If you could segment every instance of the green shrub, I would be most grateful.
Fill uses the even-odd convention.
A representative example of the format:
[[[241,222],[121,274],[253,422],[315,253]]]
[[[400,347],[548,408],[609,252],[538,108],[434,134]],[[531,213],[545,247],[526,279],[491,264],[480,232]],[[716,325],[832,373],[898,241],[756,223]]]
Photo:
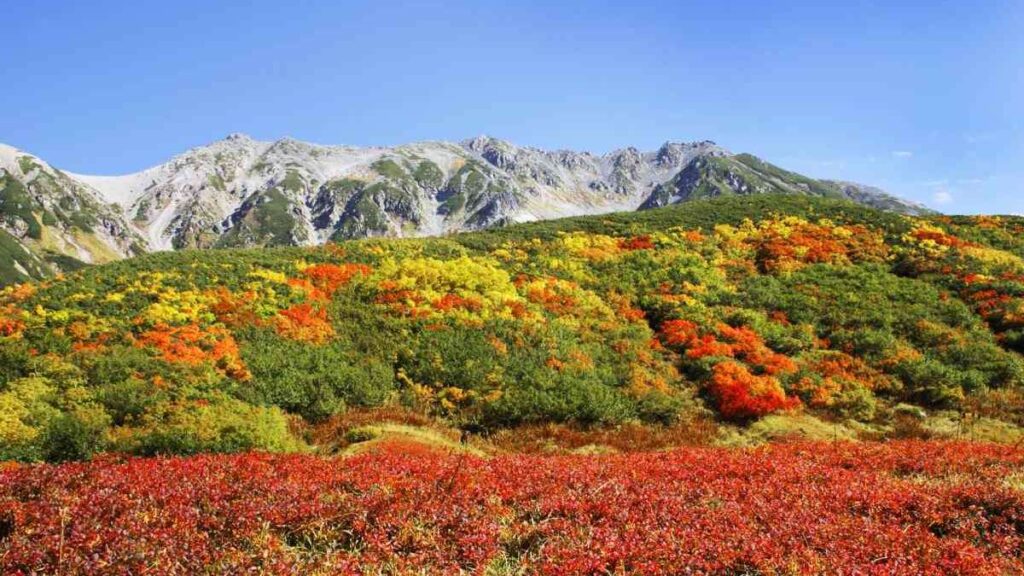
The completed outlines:
[[[295,413],[312,422],[317,422],[342,411],[348,406],[374,406],[382,404],[394,390],[393,375],[391,369],[373,358],[357,359],[334,345],[312,346],[299,342],[283,341],[268,334],[257,335],[243,350],[243,357],[252,374],[252,379],[238,390],[239,397],[251,403],[274,405]]]
[[[261,450],[275,452],[302,450],[302,443],[290,434],[286,416],[278,409],[253,406],[231,398],[217,395],[207,400],[182,401],[162,405],[146,414],[140,427],[116,430],[117,448],[142,455],[175,454],[191,454],[203,452],[238,452],[250,450]]]
[[[49,462],[58,462],[89,459],[93,455],[103,450],[106,446],[105,432],[109,424],[109,419],[100,409],[92,409],[63,413],[52,420],[47,426],[43,435],[43,458]]]

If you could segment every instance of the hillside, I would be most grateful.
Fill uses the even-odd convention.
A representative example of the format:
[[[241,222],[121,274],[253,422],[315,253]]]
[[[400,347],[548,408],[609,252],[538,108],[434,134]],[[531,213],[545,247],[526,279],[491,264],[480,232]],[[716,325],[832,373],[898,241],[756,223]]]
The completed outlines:
[[[889,434],[902,416],[947,409],[1011,427],[1022,419],[1024,368],[1024,219],[1007,217],[917,219],[823,198],[765,197],[711,199],[658,210],[542,222],[444,238],[359,240],[324,247],[164,252],[83,269],[46,282],[9,287],[0,294],[0,459],[75,458],[108,449],[147,454],[246,449],[297,450],[311,438],[300,430],[356,408],[396,406],[454,426],[486,432],[545,422],[600,427],[634,421],[655,426],[706,418],[743,427],[775,414],[807,414],[876,436]]]
[[[527,221],[657,207],[721,195],[790,194],[853,200],[862,204],[908,214],[928,214],[926,208],[863,185],[810,178],[772,165],[749,154],[734,154],[712,142],[667,143],[652,152],[627,148],[600,155],[587,152],[540,150],[485,136],[461,142],[424,142],[391,147],[324,146],[288,139],[265,143],[239,134],[187,151],[162,164],[137,173],[118,176],[88,176],[61,171],[36,156],[0,144],[0,263],[8,259],[1,282],[43,277],[87,263],[103,262],[144,252],[187,248],[321,245],[327,241],[369,237],[411,237],[436,236]]]

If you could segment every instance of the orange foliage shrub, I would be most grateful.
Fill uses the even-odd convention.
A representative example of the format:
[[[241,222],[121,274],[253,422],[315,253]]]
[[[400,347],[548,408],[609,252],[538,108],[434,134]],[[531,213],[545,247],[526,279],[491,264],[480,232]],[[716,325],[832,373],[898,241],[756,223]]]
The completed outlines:
[[[872,390],[884,389],[891,384],[886,375],[866,364],[862,359],[853,357],[844,353],[837,352],[813,363],[812,366],[815,371],[827,378],[839,379],[857,382]]]
[[[711,357],[725,357],[739,359],[770,375],[775,375],[794,372],[797,366],[791,359],[768,348],[761,337],[751,329],[746,327],[733,327],[721,322],[717,327],[717,334],[702,334],[695,323],[684,320],[673,320],[665,323],[662,328],[662,338],[666,345],[684,348],[687,358],[696,359]]]
[[[798,368],[793,360],[768,348],[761,336],[748,327],[733,327],[721,322],[716,328],[717,334],[702,334],[700,329],[695,323],[684,320],[674,320],[664,323],[661,331],[662,339],[666,345],[683,349],[687,358],[695,360],[714,357],[727,358],[714,365],[707,387],[717,404],[720,412],[727,420],[745,420],[757,418],[776,411],[792,408],[801,404],[798,398],[788,398],[776,376],[795,372]],[[760,374],[751,373],[751,368],[756,369]]]
[[[662,339],[665,344],[672,346],[691,347],[698,337],[699,331],[695,323],[685,320],[668,320],[662,326],[661,331]]]
[[[333,329],[327,318],[326,310],[307,303],[300,303],[280,311],[275,318],[275,328],[278,334],[286,338],[316,344],[322,344],[331,338],[334,333]]]
[[[910,236],[916,240],[921,242],[930,241],[942,246],[957,248],[975,245],[956,236],[945,232],[939,229],[928,227],[919,227],[910,232]]]
[[[624,295],[616,293],[611,293],[606,296],[606,300],[613,306],[618,316],[629,322],[643,322],[647,316],[643,310],[632,305],[630,298]]]
[[[369,276],[373,271],[369,266],[362,264],[353,264],[349,263],[340,265],[325,263],[307,267],[302,271],[302,275],[311,282],[314,287],[325,295],[330,296],[356,276]]]
[[[803,264],[822,263],[842,263],[854,261],[877,261],[885,258],[890,253],[881,234],[867,227],[858,225],[837,226],[827,221],[813,223],[793,217],[779,221],[770,221],[762,223],[754,234],[750,235],[744,242],[754,248],[757,266],[762,272],[769,273],[791,270]]]
[[[420,306],[423,302],[423,297],[413,290],[399,288],[397,281],[385,280],[380,282],[378,287],[380,291],[375,300],[376,304],[381,304],[386,306],[399,315],[415,316],[418,310],[422,316],[422,309]]]
[[[479,299],[470,297],[463,297],[452,293],[448,293],[433,302],[434,308],[441,312],[447,312],[458,309],[474,312],[482,310],[483,304]]]
[[[231,333],[224,328],[216,326],[202,328],[195,324],[173,327],[161,323],[142,333],[135,339],[135,346],[156,349],[167,362],[197,365],[210,362],[227,375],[238,380],[247,380],[250,376],[240,357],[238,346]]]
[[[649,235],[643,235],[619,240],[619,248],[625,250],[631,251],[640,250],[649,250],[655,248],[654,244]]]
[[[556,315],[567,315],[572,313],[575,309],[577,305],[577,301],[572,295],[563,293],[556,278],[548,278],[542,286],[532,286],[528,288],[526,296],[529,301],[541,305],[549,312]],[[517,278],[517,283],[521,281]]]
[[[860,359],[838,351],[831,351],[824,356],[801,362],[803,368],[819,376],[821,379],[804,377],[794,384],[791,389],[803,395],[811,407],[827,407],[833,404],[836,394],[851,386],[859,387],[874,391],[887,389],[895,384],[890,377],[870,366]]]
[[[22,302],[30,298],[38,291],[38,287],[34,284],[30,283],[21,283],[10,287],[6,290],[7,296],[11,301],[18,302]]]
[[[255,299],[255,294],[251,292],[236,294],[221,285],[213,293],[215,299],[210,306],[210,310],[220,322],[230,327],[235,327],[259,324],[260,320],[257,314],[253,311],[251,304]]]
[[[717,404],[718,409],[724,418],[732,420],[745,420],[754,419],[775,412],[794,408],[799,405],[799,400],[787,397],[779,382],[773,377],[766,375],[762,376],[754,375],[744,365],[731,361],[727,361],[715,365],[709,384],[709,389]]]
[[[751,329],[746,327],[735,328],[725,324],[720,324],[717,329],[721,337],[731,342],[732,356],[759,368],[767,374],[774,375],[795,372],[796,364],[787,356],[775,352],[768,348],[761,337]]]
[[[680,237],[685,241],[689,243],[694,243],[694,244],[703,242],[705,238],[703,234],[700,230],[688,230],[680,233]]]

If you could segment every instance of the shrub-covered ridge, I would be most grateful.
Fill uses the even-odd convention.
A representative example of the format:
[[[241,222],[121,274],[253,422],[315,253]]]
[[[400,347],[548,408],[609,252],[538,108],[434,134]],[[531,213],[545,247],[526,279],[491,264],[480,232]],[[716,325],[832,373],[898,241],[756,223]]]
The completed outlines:
[[[67,459],[111,449],[143,454],[302,448],[299,422],[317,423],[350,408],[396,404],[479,431],[548,421],[598,425],[637,421],[657,425],[709,410],[718,418],[744,424],[775,412],[806,410],[828,419],[854,420],[883,428],[898,402],[945,409],[978,408],[994,393],[1003,407],[1021,405],[1024,266],[1020,218],[906,218],[836,201],[773,197],[712,200],[651,212],[554,221],[439,239],[357,241],[313,249],[216,250],[156,254],[76,272],[51,281],[9,287],[0,299],[0,459]]]

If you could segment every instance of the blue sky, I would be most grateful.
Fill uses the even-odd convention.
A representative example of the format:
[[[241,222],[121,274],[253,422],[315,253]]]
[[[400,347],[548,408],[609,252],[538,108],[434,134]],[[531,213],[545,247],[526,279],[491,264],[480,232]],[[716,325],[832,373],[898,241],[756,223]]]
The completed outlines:
[[[460,139],[484,133],[533,146],[607,151],[629,145],[650,149],[666,141],[713,140],[735,151],[747,151],[804,174],[868,182],[950,212],[1024,212],[1024,1],[978,2],[757,1],[709,2],[365,2],[80,2],[58,1],[6,3],[0,106],[0,139],[71,171],[113,174],[139,170],[191,147],[240,131],[265,140],[288,136],[325,144],[384,145],[431,139]]]

